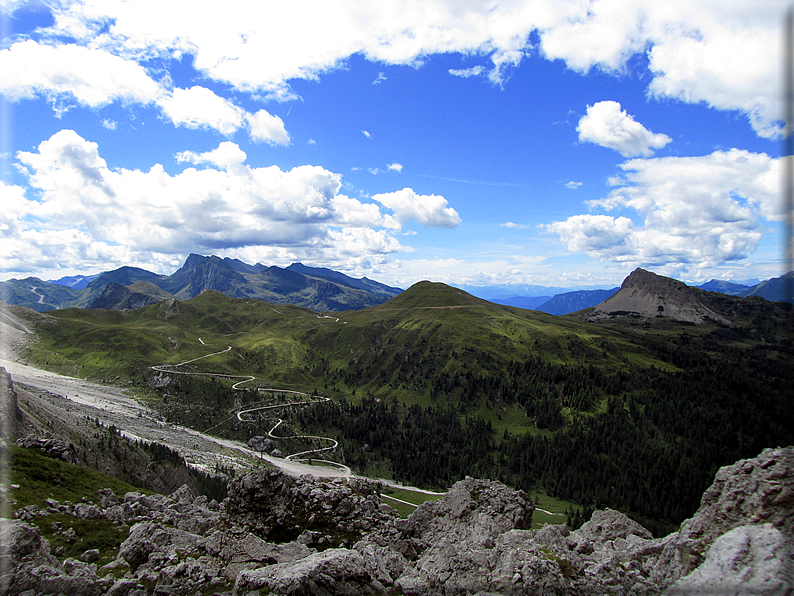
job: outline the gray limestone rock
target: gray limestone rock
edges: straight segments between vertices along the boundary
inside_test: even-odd
[[[354,545],[354,549],[362,555],[366,562],[368,567],[379,581],[386,586],[392,586],[397,578],[398,578],[412,565],[402,554],[390,546],[383,546],[366,540],[360,541]]]
[[[105,513],[100,508],[95,505],[86,503],[76,503],[73,509],[73,515],[82,519],[92,520],[105,519],[106,517]]]
[[[80,560],[86,563],[93,563],[99,560],[99,549],[90,549],[83,552],[80,556]]]
[[[16,445],[26,448],[35,448],[40,450],[51,457],[59,459],[67,463],[79,463],[75,446],[71,443],[56,438],[28,436],[21,438],[16,441]]]
[[[132,592],[138,589],[139,585],[140,585],[137,579],[123,578],[114,583],[112,587],[107,591],[106,596],[131,596]]]
[[[118,498],[113,491],[109,488],[105,488],[98,491],[98,495],[97,503],[100,508],[106,509],[115,505],[119,502]]]
[[[426,502],[408,517],[408,532],[424,541],[432,543],[439,539],[464,538],[478,542],[491,540],[508,530],[530,528],[534,507],[529,499],[523,492],[512,489],[501,483],[487,480],[478,480],[468,477],[464,480],[458,482],[439,500]]]
[[[659,540],[622,513],[610,510],[598,511],[577,532],[560,525],[529,529],[534,505],[524,494],[497,482],[468,478],[456,484],[442,499],[422,505],[405,521],[381,502],[373,488],[362,481],[288,477],[276,471],[260,470],[234,479],[222,508],[182,487],[169,496],[127,493],[121,500],[108,489],[100,490],[96,505],[86,501],[75,505],[49,500],[43,509],[33,506],[17,510],[18,520],[0,520],[0,593],[137,595],[215,593],[257,594],[262,590],[280,594],[350,594],[394,592],[416,595],[457,594],[620,594],[657,595],[668,589],[668,594],[794,594],[792,531],[794,524],[794,449],[765,450],[759,457],[722,468],[694,516],[679,531]],[[96,571],[95,551],[59,563],[35,526],[25,523],[53,513],[134,523],[114,562]],[[329,548],[355,541],[354,549]]]
[[[180,503],[185,503],[192,504],[197,497],[197,495],[186,485],[184,484],[171,493],[170,497],[174,500]]]
[[[646,529],[620,512],[609,509],[593,511],[591,519],[575,532],[575,542],[582,543],[586,541],[601,542],[614,541],[618,539],[626,539],[630,536],[635,536],[647,540],[653,538],[652,534]]]
[[[499,536],[511,530],[529,528],[534,507],[525,495],[500,483],[468,478],[454,485],[446,495],[437,501],[426,502],[408,517],[408,524],[401,524],[404,533],[411,535],[428,544],[427,550],[397,579],[396,583],[406,594],[457,593],[472,593],[490,589],[492,571],[500,554],[494,548]]]
[[[198,547],[200,540],[199,536],[172,527],[164,526],[152,521],[147,521],[136,524],[131,528],[130,535],[121,545],[119,549],[118,558],[125,560],[133,571],[150,560],[155,553],[166,556],[170,553],[177,555],[194,553]]]
[[[765,449],[757,458],[742,460],[719,470],[712,485],[703,495],[699,509],[693,517],[683,522],[680,531],[670,537],[658,562],[658,568],[654,577],[658,583],[666,585],[691,572],[702,563],[712,543],[720,536],[741,525],[770,523],[781,531],[790,542],[794,539],[794,447]]]
[[[228,496],[222,507],[221,521],[239,525],[266,540],[277,542],[288,542],[296,539],[305,531],[320,532],[325,545],[339,545],[353,538],[357,539],[374,528],[387,533],[397,533],[394,525],[399,516],[392,508],[379,509],[381,502],[373,487],[368,483],[353,479],[326,480],[307,475],[295,478],[276,470],[261,469],[236,478],[229,483]]]
[[[36,594],[82,594],[92,596],[101,594],[106,587],[96,575],[93,567],[81,561],[67,559],[61,564],[50,554],[48,541],[40,536],[38,528],[17,520],[0,519],[0,594],[20,594],[27,591],[31,591]]]
[[[386,592],[385,588],[371,573],[364,559],[356,550],[342,549],[330,549],[320,553],[316,553],[292,563],[277,564],[254,570],[241,572],[236,581],[233,594],[242,596],[264,588],[276,594],[314,595],[318,596],[335,595],[381,594]]]
[[[268,452],[272,449],[273,445],[272,440],[266,437],[260,436],[255,436],[248,440],[248,446],[255,451],[260,452]]]
[[[726,596],[739,596],[747,594],[769,596],[785,595],[794,593],[794,549],[790,540],[778,529],[768,523],[756,526],[749,525],[737,527],[717,538],[710,548],[703,563],[690,574],[680,579],[664,592],[666,596],[710,596],[717,593]]]
[[[24,418],[23,414],[18,405],[18,397],[12,380],[10,376],[4,368],[0,367],[0,437],[5,438],[15,437],[18,433]]]

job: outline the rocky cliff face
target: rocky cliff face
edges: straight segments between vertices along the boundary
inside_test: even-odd
[[[16,436],[24,418],[22,412],[19,407],[17,394],[10,376],[4,369],[0,367],[0,438],[6,438]]]
[[[537,531],[528,529],[534,507],[525,495],[496,482],[468,478],[456,484],[442,499],[421,506],[407,519],[399,519],[362,481],[320,481],[312,477],[288,478],[275,471],[258,471],[235,480],[222,506],[181,489],[169,497],[130,493],[119,498],[105,488],[94,501],[71,505],[52,502],[48,511],[23,509],[16,520],[0,520],[0,593],[70,593],[139,596],[154,594],[374,594],[379,593],[428,594],[790,594],[794,593],[793,549],[794,507],[794,448],[766,449],[760,456],[721,469],[694,517],[684,523],[680,531],[655,540],[646,529],[614,510],[597,511],[578,531],[571,532],[564,526],[547,526]],[[129,536],[120,548],[117,560],[99,569],[87,552],[79,559],[57,560],[29,519],[54,513],[108,519],[130,526]]]

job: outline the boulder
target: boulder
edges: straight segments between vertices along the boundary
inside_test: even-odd
[[[233,595],[245,595],[255,591],[264,589],[270,592],[285,595],[341,595],[382,594],[386,592],[385,588],[371,573],[364,559],[356,550],[342,549],[330,549],[323,552],[314,554],[294,562],[272,565],[258,569],[241,572],[235,583]]]
[[[185,484],[183,484],[177,489],[171,493],[170,497],[177,502],[182,503],[192,504],[197,497],[197,496],[191,488]]]
[[[758,457],[740,461],[720,469],[717,473],[714,482],[704,494],[699,508],[693,517],[682,523],[680,531],[670,537],[658,562],[658,569],[655,576],[657,580],[665,585],[690,573],[703,562],[711,546],[718,537],[740,526],[770,524],[779,530],[790,542],[794,540],[794,447],[765,449]]]
[[[777,596],[794,592],[794,552],[791,541],[777,528],[768,523],[756,526],[748,525],[735,528],[716,539],[709,549],[703,563],[691,573],[677,581],[665,591],[665,596],[710,596],[717,593],[726,596],[738,596],[749,594],[760,596]]]
[[[109,488],[105,488],[98,491],[98,498],[97,503],[100,508],[106,509],[118,504],[119,501],[118,498],[113,491]]]
[[[587,541],[602,543],[619,539],[626,539],[630,536],[635,536],[646,540],[653,539],[652,534],[638,523],[630,519],[626,515],[611,509],[594,511],[589,521],[582,525],[580,529],[575,532],[575,542],[580,543]]]
[[[18,520],[11,520],[0,518],[0,594],[19,594],[29,591],[36,594],[84,594],[88,596],[100,595],[103,591],[103,585],[91,567],[83,562],[68,558],[61,564],[50,554],[48,541],[40,536],[38,528]]]
[[[403,534],[412,535],[426,544],[427,548],[411,567],[407,567],[395,584],[407,594],[431,594],[443,590],[448,593],[473,593],[490,590],[491,572],[500,554],[494,548],[498,537],[511,530],[530,527],[534,508],[530,500],[520,491],[513,490],[501,483],[467,477],[453,486],[444,497],[436,501],[428,501],[411,514],[403,526]]]
[[[380,508],[382,502],[370,483],[353,479],[324,480],[308,475],[295,478],[273,469],[259,469],[234,479],[228,485],[228,495],[221,512],[221,520],[230,525],[238,525],[268,541],[277,542],[289,542],[295,540],[307,530],[321,533],[317,543],[326,546],[338,546],[353,539],[358,539],[374,528],[387,534],[396,534],[395,522],[400,516],[391,508]]]
[[[88,549],[81,554],[79,558],[81,562],[82,561],[86,563],[93,563],[99,560],[99,549]]]
[[[395,582],[411,565],[405,556],[390,546],[380,545],[366,540],[357,542],[354,546],[354,549],[361,554],[377,580],[386,586],[392,586]]]
[[[255,451],[260,452],[269,452],[273,449],[273,444],[272,440],[266,437],[260,436],[255,436],[248,440],[248,446]]]
[[[21,438],[16,441],[16,445],[26,448],[35,448],[40,450],[49,456],[63,461],[67,463],[75,464],[79,463],[75,446],[69,442],[55,438],[30,436]]]
[[[484,542],[513,529],[525,529],[530,527],[534,510],[531,500],[521,491],[516,491],[499,482],[474,479],[468,476],[465,480],[457,482],[441,499],[426,502],[415,510],[409,517],[406,525],[407,533],[429,543],[433,543],[441,539],[463,538],[470,542]]]
[[[125,560],[129,567],[134,571],[143,564],[148,563],[153,554],[157,553],[167,558],[169,554],[180,555],[192,554],[196,552],[200,541],[200,537],[176,528],[161,525],[153,521],[146,521],[135,524],[131,529],[129,537],[121,544],[117,558]]]
[[[56,562],[50,555],[49,544],[46,539],[42,538],[37,527],[18,520],[11,520],[0,517],[0,555],[10,562],[17,564],[31,562],[40,564]]]

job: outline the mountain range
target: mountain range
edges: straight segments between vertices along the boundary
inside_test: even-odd
[[[356,310],[383,303],[403,291],[366,278],[356,279],[330,269],[310,267],[297,262],[285,268],[260,264],[250,265],[236,259],[191,254],[180,269],[171,275],[162,275],[133,267],[125,267],[91,276],[72,276],[53,281],[43,281],[34,277],[0,282],[0,301],[13,305],[24,306],[40,312],[73,307],[115,310],[139,308],[172,297],[182,300],[193,298],[205,290],[215,290],[233,298],[254,298],[276,304],[292,304],[320,312],[331,311]],[[497,294],[506,290],[507,286],[481,287],[459,286],[468,293],[498,304],[539,311],[555,315],[564,315],[596,306],[614,295],[620,289],[587,289],[565,292],[559,287],[522,285],[514,289],[533,294],[526,296]],[[783,276],[767,280],[751,286],[713,279],[698,287],[703,290],[740,297],[759,296],[771,301],[792,301],[787,289],[794,276],[791,272]]]
[[[554,296],[514,296],[494,298],[489,299],[494,303],[541,311],[549,314],[558,315],[567,314],[595,306],[606,300],[616,293],[620,288],[615,287],[610,289],[580,290],[555,294]],[[792,302],[792,298],[786,286],[794,277],[794,271],[785,275],[777,278],[769,279],[752,286],[745,285],[722,280],[713,279],[699,286],[686,286],[695,287],[703,290],[740,297],[759,296],[771,301],[783,301]]]
[[[250,265],[236,259],[191,254],[180,269],[168,276],[133,267],[124,267],[98,275],[81,289],[76,288],[82,280],[75,278],[64,278],[69,282],[73,282],[76,287],[43,281],[35,277],[0,282],[0,300],[13,305],[25,306],[39,312],[73,307],[115,310],[140,307],[155,303],[167,298],[190,299],[207,290],[214,290],[233,298],[254,298],[276,304],[292,304],[321,312],[326,311],[355,310],[379,304],[399,294],[402,290],[364,278],[356,279],[330,269],[309,267],[297,262],[286,268],[259,264]]]

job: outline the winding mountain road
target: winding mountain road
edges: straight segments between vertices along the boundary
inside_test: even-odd
[[[151,369],[166,374],[177,374],[197,376],[208,376],[229,379],[239,378],[243,379],[231,385],[233,390],[244,390],[239,385],[257,380],[253,375],[234,375],[206,372],[179,371],[173,369],[207,358],[223,354],[232,350],[232,346],[228,346],[224,349],[176,364],[151,366]],[[286,456],[285,461],[302,463],[311,460],[310,455],[334,451],[338,446],[338,441],[330,437],[307,435],[297,435],[280,436],[272,434],[284,421],[279,418],[275,424],[268,432],[268,437],[278,440],[297,439],[316,441],[327,441],[331,445],[296,453]],[[315,399],[300,401],[293,401],[280,404],[270,404],[237,411],[236,416],[240,422],[251,423],[256,421],[249,418],[244,418],[242,414],[247,414],[304,405],[308,405],[330,401],[328,397],[319,397]],[[349,476],[353,473],[347,465],[327,460],[322,460],[325,465],[340,470],[342,476]],[[308,397],[307,393],[297,391],[274,388],[256,388],[259,393],[288,393]],[[209,345],[199,337],[199,342],[204,346]],[[339,323],[339,318],[326,316],[323,318],[333,318]]]

